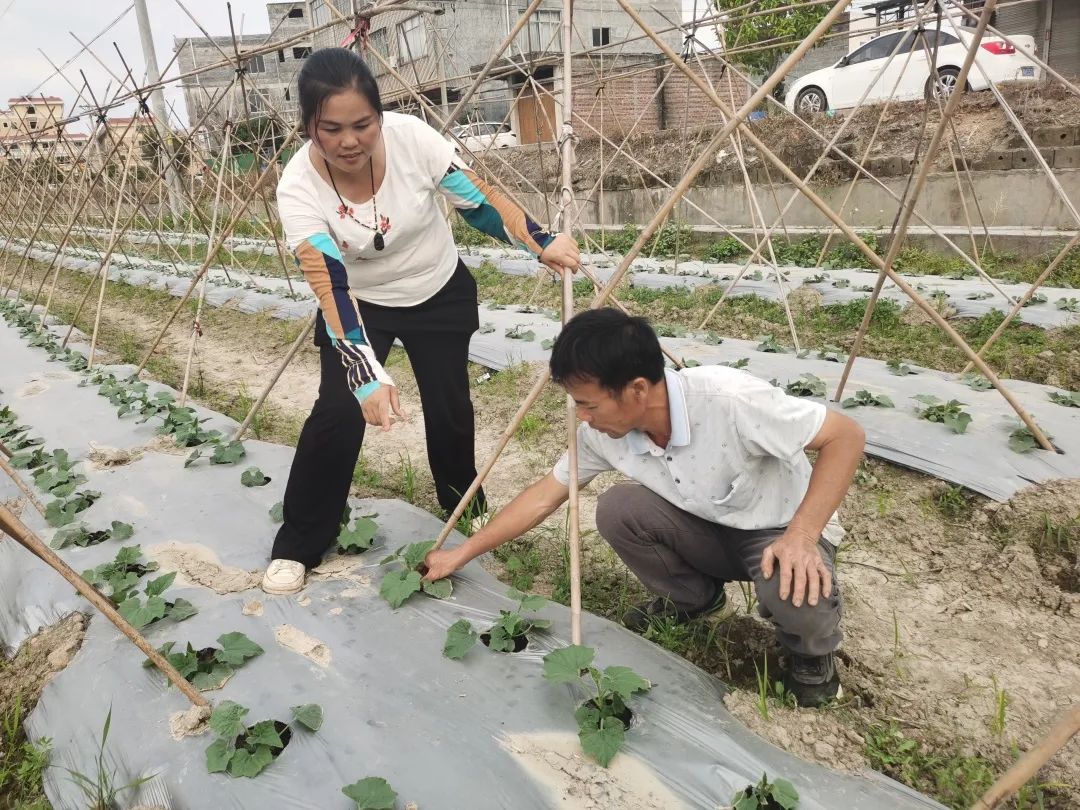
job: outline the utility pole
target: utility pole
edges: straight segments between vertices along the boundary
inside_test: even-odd
[[[170,147],[171,136],[162,89],[158,87],[150,92],[153,122],[162,150],[162,158],[165,162],[165,176],[168,193],[170,212],[173,218],[173,228],[178,227],[181,216],[186,213],[175,167],[174,156]],[[152,85],[156,85],[161,79],[145,0],[134,0],[142,48],[146,64],[147,80]]]

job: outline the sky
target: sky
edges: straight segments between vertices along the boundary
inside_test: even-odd
[[[145,66],[134,8],[128,0],[96,0],[92,2],[24,0],[0,0],[0,33],[5,45],[0,51],[0,104],[6,105],[9,98],[29,93],[59,96],[65,101],[65,115],[70,115],[79,91],[71,86],[81,87],[80,69],[84,71],[92,91],[101,101],[111,84],[110,95],[115,91],[116,83],[94,57],[84,52],[63,70],[69,81],[55,74],[48,60],[61,67],[82,48],[71,34],[86,42],[100,34],[90,50],[116,74],[123,77],[123,69],[114,42],[141,83],[145,76]],[[173,56],[173,38],[203,35],[175,0],[146,0],[159,68],[163,70]],[[237,34],[270,33],[265,0],[230,0]],[[186,8],[212,35],[228,35],[229,27],[225,0],[181,0]],[[173,104],[186,126],[186,113],[179,90],[166,90],[166,101]],[[87,123],[71,126],[72,131],[89,131]],[[133,108],[128,107],[111,115],[130,115]],[[105,33],[100,33],[121,14],[122,18]],[[175,64],[165,75],[177,76],[179,72]]]

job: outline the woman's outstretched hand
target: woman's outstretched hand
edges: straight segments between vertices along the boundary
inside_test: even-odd
[[[575,239],[564,233],[560,233],[544,248],[539,257],[540,262],[557,273],[562,274],[567,271],[577,272],[580,262],[580,251]]]

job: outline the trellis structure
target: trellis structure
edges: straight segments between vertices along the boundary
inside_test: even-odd
[[[823,15],[814,30],[800,42],[710,48],[696,36],[700,28],[712,28],[723,43],[723,26],[737,19],[779,13],[750,2],[726,13],[704,13],[688,23],[670,19],[666,31],[655,30],[629,0],[610,0],[610,7],[633,22],[635,29],[622,41],[589,48],[575,26],[572,0],[564,0],[558,44],[524,58],[507,54],[543,0],[532,0],[450,111],[433,103],[366,40],[372,17],[404,9],[437,14],[437,6],[398,0],[382,0],[346,18],[330,3],[335,18],[300,34],[241,50],[230,13],[231,50],[216,45],[221,59],[182,75],[139,82],[117,48],[122,70],[114,71],[95,53],[94,44],[119,18],[81,46],[112,78],[101,93],[68,75],[75,57],[52,67],[76,95],[78,113],[32,136],[29,159],[0,162],[0,221],[3,225],[1,292],[26,298],[46,318],[53,303],[64,252],[76,245],[95,251],[101,266],[87,285],[73,322],[97,292],[88,363],[94,365],[110,264],[139,230],[179,275],[200,254],[187,289],[138,364],[140,373],[192,296],[196,296],[181,394],[185,397],[202,327],[200,320],[210,268],[238,272],[257,287],[255,269],[268,251],[293,292],[289,263],[270,195],[282,160],[302,137],[298,125],[269,105],[270,128],[256,135],[249,106],[237,110],[232,99],[260,85],[244,66],[254,56],[266,55],[344,23],[352,30],[346,41],[408,90],[418,111],[447,135],[486,80],[511,70],[526,76],[516,98],[552,99],[559,114],[545,125],[558,135],[559,182],[552,196],[495,150],[469,155],[476,169],[498,184],[495,167],[515,175],[521,188],[545,199],[545,220],[602,254],[605,242],[584,230],[574,186],[574,144],[582,136],[599,138],[601,157],[598,178],[583,198],[604,200],[605,161],[630,160],[643,187],[652,179],[667,195],[604,285],[586,263],[583,271],[596,287],[588,307],[623,306],[613,295],[635,260],[682,205],[693,209],[748,251],[749,256],[700,326],[703,330],[755,262],[762,262],[776,284],[794,347],[801,347],[784,273],[773,252],[773,234],[787,231],[785,217],[797,199],[808,200],[830,223],[819,264],[834,238],[850,241],[878,273],[833,400],[840,400],[886,280],[901,290],[952,342],[1003,397],[1044,450],[1054,451],[1048,438],[983,357],[1022,308],[1080,243],[1080,213],[1000,90],[991,83],[993,95],[1078,229],[1019,300],[1008,295],[985,270],[979,242],[990,246],[992,237],[954,121],[962,94],[932,95],[923,108],[921,152],[899,196],[868,169],[869,158],[900,81],[892,86],[861,156],[853,157],[837,147],[853,120],[849,118],[829,137],[773,99],[773,91],[815,44],[832,37],[851,0],[792,2],[788,9],[819,7]],[[633,136],[643,127],[644,111],[616,139],[604,131],[604,119],[621,115],[606,96],[605,83],[631,74],[616,59],[628,42],[649,41],[667,61],[649,70],[660,76],[655,94],[674,76],[683,77],[689,95],[714,107],[719,125],[705,131],[710,138],[676,184],[668,183],[630,153]],[[1010,306],[1004,321],[982,347],[970,347],[934,306],[894,269],[913,220],[927,227]],[[724,146],[735,154],[753,225],[747,238],[684,196]],[[972,38],[956,86],[983,68],[975,59],[985,33],[1012,41],[988,24],[998,0],[987,0],[977,13],[952,0],[945,11],[930,0],[917,10],[916,30],[957,31],[958,19],[967,21]],[[967,225],[970,248],[965,249],[919,211],[918,202],[937,159],[946,152]],[[899,204],[885,256],[879,256],[844,219],[848,203],[858,183],[870,183]],[[747,124],[751,113],[764,108],[792,119],[820,146],[815,161],[801,177]],[[150,115],[151,92],[221,67],[235,71],[233,80],[212,94],[205,89],[205,112],[185,130],[173,108]],[[543,369],[487,461],[436,539],[443,544],[549,379]],[[580,641],[580,557],[576,463],[571,463],[570,512],[573,641]],[[841,204],[834,210],[809,186],[827,160],[839,160],[854,173]],[[790,56],[759,84],[740,69],[739,58],[757,48],[790,47]],[[313,326],[310,318],[234,436],[239,439]],[[222,129],[224,142],[216,155],[201,154],[197,134],[208,125]],[[55,258],[36,279],[29,255],[40,244],[55,245]],[[231,157],[239,150],[268,158],[258,172],[236,171]],[[538,61],[561,66],[562,80],[554,90],[534,78]],[[752,148],[769,169],[765,184],[759,184],[747,167],[746,149]],[[574,109],[574,85],[596,88],[592,110]],[[89,123],[90,135],[78,150],[65,131],[79,120]],[[562,278],[563,319],[576,309],[571,277]],[[573,401],[567,400],[567,443],[575,460],[576,423]],[[1080,88],[1033,56],[1050,80],[1080,96]],[[758,185],[767,187],[777,213],[770,223],[761,204]],[[261,242],[257,254],[235,238],[241,226]],[[110,113],[134,105],[136,110],[122,125],[110,123]],[[664,37],[678,30],[688,49],[678,54]],[[588,60],[588,75],[575,75],[575,58]],[[912,58],[895,48],[885,65]],[[938,48],[922,39],[933,66]],[[786,203],[774,179],[791,187]],[[727,85],[719,90],[712,77],[717,70]],[[206,29],[176,0],[212,43]],[[881,30],[910,27],[909,20]]]

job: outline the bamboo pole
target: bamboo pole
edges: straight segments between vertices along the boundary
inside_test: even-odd
[[[630,265],[697,177],[713,160],[714,152],[726,141],[728,136],[784,78],[794,66],[843,13],[851,0],[838,0],[814,29],[757,90],[738,111],[728,111],[728,120],[713,137],[665,202],[641,232],[607,284],[597,293],[589,308],[599,308],[605,304],[628,270]],[[537,377],[531,390],[500,438],[481,471],[463,496],[436,539],[435,549],[442,546],[514,434],[523,418],[540,394],[550,375],[550,369],[545,367]],[[678,58],[668,48],[669,58],[677,62]],[[649,34],[647,27],[642,20],[639,25]],[[632,16],[640,19],[631,7]]]
[[[1015,303],[1010,311],[983,345],[976,353],[979,357],[983,357],[986,352],[993,346],[1016,316],[1027,303],[1038,289],[1067,257],[1070,252],[1080,243],[1080,234],[1076,234],[1064,247],[1055,258],[1033,283],[1027,292]],[[968,373],[972,367],[973,361],[969,360],[963,369],[961,373]]]
[[[840,402],[855,360],[859,353],[885,279],[902,247],[915,203],[924,187],[949,123],[957,109],[970,72],[981,44],[985,28],[998,0],[988,0],[979,23],[974,32],[952,94],[948,98],[939,123],[935,130],[917,173],[909,194],[906,194],[893,230],[890,244],[864,312],[863,318],[846,361],[833,401]],[[934,96],[938,97],[936,64],[931,64],[931,79],[934,83]],[[936,62],[937,49],[936,44],[933,54]],[[1051,449],[1048,441],[1043,448]],[[929,108],[929,100],[924,109]]]
[[[1026,753],[994,783],[986,793],[972,806],[971,810],[991,810],[1020,789],[1061,749],[1076,735],[1080,732],[1080,704],[1074,704],[1037,746]]]
[[[571,396],[566,394],[566,418],[569,470],[568,531],[571,595],[571,644],[582,644],[581,619],[581,545],[579,511],[579,477],[577,451],[577,427],[576,404]],[[564,0],[561,24],[563,44],[562,108],[562,163],[560,201],[562,233],[571,238],[574,201],[572,182],[574,161],[574,132],[572,122],[572,30],[573,0]],[[573,275],[564,268],[562,275],[562,322],[564,327],[574,315]]]
[[[31,504],[44,519],[46,513],[44,507],[35,495],[30,487],[24,482],[16,469],[9,464],[5,457],[10,457],[10,453],[5,446],[0,452],[0,470],[6,473],[23,493]]]
[[[259,409],[264,403],[273,387],[277,382],[289,364],[299,351],[304,341],[311,332],[318,316],[314,313],[309,319],[307,323],[296,338],[275,372],[268,381],[262,392],[233,436],[231,441],[238,441],[250,425]]]
[[[200,292],[192,326],[180,395],[180,407],[185,405],[196,343],[201,333],[200,319],[209,282],[207,278],[203,278],[200,285]],[[213,207],[211,217],[209,240],[212,244],[215,239],[220,210],[221,196],[225,173],[225,165],[230,153],[232,126],[230,122],[226,126],[221,155],[220,170],[218,174]]]
[[[85,598],[111,621],[195,706],[208,707],[209,703],[122,615],[116,609],[105,597],[82,578],[61,558],[16,517],[9,509],[0,504],[0,530],[9,536],[57,572]]]
[[[164,324],[133,375],[138,376],[147,364],[169,328],[187,301],[198,282],[207,272],[213,258],[224,242],[226,236],[219,236],[210,247],[205,261],[169,317]],[[257,191],[256,187],[252,187],[243,200],[240,210],[232,216],[227,226],[222,230],[222,234],[230,234]],[[270,163],[276,162],[284,150],[291,142],[299,130],[301,124],[297,122],[285,138],[282,144],[272,157]]]
[[[1006,400],[1043,449],[1053,451],[1053,447],[1027,411],[996,375],[934,307],[930,304],[888,264],[864,243],[850,226],[845,222],[804,182],[748,127],[742,126],[741,119],[736,119],[746,137],[764,159],[771,163],[824,215],[837,226],[859,251],[880,270],[941,328],[953,343],[973,361],[980,372]],[[626,0],[617,0],[623,8],[651,38],[710,99],[722,111],[729,112],[727,105],[704,85],[696,75],[677,59],[677,55],[648,26]],[[987,17],[996,4],[996,0],[988,0],[983,10],[983,29],[977,29],[975,40],[981,39]],[[910,214],[913,210],[915,194],[904,209]],[[958,94],[950,97],[953,108],[958,101]],[[755,104],[759,102],[760,89],[752,100]],[[968,57],[973,60],[974,52],[969,50]],[[970,62],[965,60],[965,67],[970,68]]]

